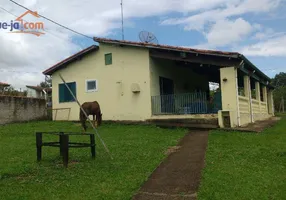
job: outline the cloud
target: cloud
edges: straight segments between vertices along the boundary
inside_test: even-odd
[[[286,43],[286,35],[282,35],[284,36],[280,36],[268,39],[264,41],[259,42],[251,45],[245,46],[240,48],[240,52],[247,56],[261,56],[266,57],[273,56],[286,57],[286,47],[285,49]]]
[[[147,0],[143,1],[131,0],[123,0],[124,5],[123,8],[124,12],[125,26],[134,26],[131,19],[155,16],[164,17],[164,19],[161,24],[168,25],[178,24],[184,26],[185,30],[198,30],[204,33],[208,41],[215,46],[222,46],[227,44],[219,34],[222,27],[227,34],[223,37],[230,43],[240,41],[241,38],[247,36],[253,29],[258,30],[259,25],[251,24],[245,20],[238,17],[239,15],[249,13],[261,13],[271,11],[279,5],[280,0],[260,0],[258,5],[257,0],[182,0],[178,1],[170,0]],[[75,38],[76,34],[66,30],[42,18],[38,19],[28,16],[25,20],[38,20],[43,21],[47,31],[45,35],[38,37],[32,35],[22,34],[8,34],[4,30],[0,30],[0,60],[1,62],[0,69],[9,70],[0,74],[0,81],[8,82],[12,84],[16,87],[22,87],[27,84],[38,84],[40,80],[44,80],[44,76],[40,73],[45,69],[76,52],[82,48],[82,45],[75,42]],[[121,14],[120,1],[116,0],[97,1],[83,0],[80,1],[76,0],[18,0],[19,3],[41,14],[81,33],[91,36],[106,37],[111,35],[117,29],[121,27]],[[1,6],[18,16],[27,11],[8,1],[2,2]],[[0,17],[1,21],[9,21],[16,18],[0,9]],[[165,18],[169,13],[181,13],[185,17],[177,18]],[[236,32],[225,29],[222,25],[226,25],[236,30]],[[17,73],[13,71],[38,72],[38,73]],[[241,30],[236,26],[242,26]],[[236,17],[236,20],[229,17]]]
[[[217,49],[218,47],[235,46],[237,42],[241,41],[251,34],[255,33],[254,39],[262,39],[266,37],[270,32],[264,31],[264,27],[260,24],[255,23],[251,24],[247,21],[239,16],[245,14],[251,13],[258,14],[263,13],[267,13],[277,8],[281,1],[282,0],[261,0],[258,7],[256,0],[234,0],[226,2],[221,2],[219,8],[215,8],[213,9],[200,12],[197,14],[192,14],[186,17],[165,19],[161,21],[161,25],[182,25],[186,31],[194,30],[197,31],[202,32],[206,39],[206,43],[199,44],[192,46],[195,48],[206,49]]]
[[[217,21],[205,35],[209,46],[213,46],[218,47],[223,46],[234,43],[240,41],[244,37],[248,35],[258,27],[253,26],[242,18],[239,18],[233,21],[225,19]]]
[[[32,16],[25,16],[24,20],[31,21],[40,21],[44,22],[45,30],[47,31],[45,35],[38,37],[26,34],[9,34],[3,30],[0,31],[0,41],[1,45],[0,52],[0,59],[1,63],[0,68],[0,81],[8,82],[17,88],[24,87],[27,83],[32,84],[38,84],[40,80],[45,80],[41,72],[57,62],[78,51],[83,47],[82,42],[74,43],[79,40],[74,40],[76,34],[66,30],[42,18],[37,19]],[[96,1],[92,1],[84,0],[80,1],[74,0],[51,0],[47,1],[43,0],[18,0],[17,2],[45,16],[81,33],[91,36],[105,37],[113,34],[113,31],[121,26],[121,12],[120,1],[116,0]],[[226,0],[207,0],[203,2],[200,0],[183,0],[179,2],[171,0],[159,0],[155,1],[151,0],[140,1],[132,0],[124,0],[124,12],[125,26],[134,26],[130,19],[140,17],[161,16],[170,12],[178,11],[185,13],[202,9],[211,9],[222,3],[226,2]],[[8,1],[2,2],[1,6],[18,17],[26,11],[26,10]],[[1,22],[14,20],[16,17],[0,9],[0,16]],[[89,43],[94,43],[91,39]]]
[[[250,13],[254,13],[258,14],[259,13],[268,12],[278,7],[281,0],[259,0],[259,7],[257,4],[257,0],[233,0],[228,2],[221,3],[220,8],[209,10],[193,15],[187,17],[179,18],[172,18],[164,20],[160,23],[163,25],[183,25],[185,30],[197,30],[199,31],[204,29],[209,23],[213,23],[217,21],[232,17],[235,17],[244,14]]]

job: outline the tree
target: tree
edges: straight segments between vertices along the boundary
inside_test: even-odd
[[[278,87],[274,90],[273,95],[274,104],[275,110],[279,112],[280,110],[280,108],[281,104],[283,98],[284,100],[284,108],[286,105],[285,106],[286,94],[286,86],[281,86],[279,87]]]
[[[51,77],[47,77],[46,75],[45,81],[41,82],[38,86],[45,88],[52,87],[52,81]]]
[[[276,74],[274,78],[272,79],[271,84],[276,87],[285,86],[286,86],[286,73],[282,72],[278,73],[280,74]]]
[[[280,111],[281,103],[284,99],[284,106],[285,108],[286,92],[286,73],[282,72],[279,72],[281,73],[274,75],[276,76],[272,79],[271,83],[275,88],[274,93],[273,91],[274,106],[276,111]]]
[[[11,96],[27,96],[27,91],[25,90],[22,92],[15,89],[11,86],[10,86],[8,87],[7,87],[3,93],[4,95]]]

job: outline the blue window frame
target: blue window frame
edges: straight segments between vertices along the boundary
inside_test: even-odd
[[[60,84],[59,85],[59,101],[60,103],[67,102],[73,102],[75,101],[73,97],[70,93],[68,89],[67,88],[64,83]],[[71,82],[66,84],[68,85],[68,86],[71,90],[75,97],[76,97],[76,82]]]

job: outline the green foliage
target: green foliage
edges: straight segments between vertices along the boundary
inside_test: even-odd
[[[26,90],[22,91],[20,91],[13,88],[15,87],[10,86],[8,87],[6,87],[4,91],[2,93],[3,95],[12,96],[27,96],[27,92]]]
[[[280,74],[276,74],[274,78],[272,79],[271,84],[275,86],[275,87],[286,86],[286,73],[282,72],[278,73]]]
[[[53,87],[52,86],[52,78],[47,76],[45,79],[45,81],[41,82],[38,86],[45,88]]]
[[[212,131],[209,137],[208,147],[206,157],[206,166],[203,171],[202,180],[198,194],[198,199],[204,200],[207,199],[215,200],[228,199],[234,200],[249,199],[286,199],[286,175],[285,171],[286,155],[286,115],[277,125],[259,134],[238,132]]]
[[[77,124],[70,122],[29,122],[31,123],[16,124],[8,125],[1,127],[0,136],[0,199],[25,199],[34,200],[81,199],[87,200],[92,199],[117,200],[131,199],[132,195],[136,192],[165,156],[165,152],[169,146],[173,146],[177,144],[178,140],[188,131],[184,129],[162,129],[151,126],[103,124],[98,130],[102,138],[108,147],[114,159],[110,159],[99,139],[96,136],[96,149],[97,155],[95,160],[91,159],[90,148],[71,148],[69,153],[70,161],[68,169],[64,169],[62,165],[62,160],[59,156],[59,149],[51,147],[43,147],[43,160],[38,164],[36,160],[35,131],[66,131],[77,132],[81,131],[81,127]],[[71,136],[69,140],[85,142],[90,139],[86,136]],[[59,139],[55,136],[43,135],[44,141],[56,141]],[[88,131],[92,131],[89,127]]]
[[[276,111],[279,111],[281,102],[282,102],[282,98],[284,98],[284,107],[286,107],[285,100],[286,102],[286,86],[281,86],[277,88],[276,88],[273,93],[274,105]]]
[[[274,104],[274,105],[276,112],[279,111],[281,103],[282,98],[284,98],[284,107],[286,107],[286,73],[282,72],[278,73],[280,74],[276,74],[274,78],[272,79],[271,84],[276,87],[273,94]]]

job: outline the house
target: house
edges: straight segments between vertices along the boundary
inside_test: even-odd
[[[195,49],[180,47],[102,38],[93,38],[99,45],[93,45],[56,64],[43,72],[43,74],[52,76],[52,84],[54,93],[52,99],[54,109],[60,109],[55,120],[79,120],[79,107],[58,75],[61,74],[81,104],[88,101],[98,101],[101,107],[103,115],[103,120],[122,121],[172,121],[176,123],[186,122],[196,124],[201,123],[203,127],[209,124],[222,127],[233,127],[242,126],[259,120],[266,119],[274,115],[273,102],[273,91],[274,87],[270,85],[270,78],[262,72],[240,53]],[[210,82],[218,83],[220,89],[211,98],[209,86]],[[66,110],[64,108],[70,109],[70,113]]]
[[[26,85],[27,89],[27,97],[38,98],[43,98],[47,100],[47,103],[51,103],[52,101],[52,88],[45,88],[38,86],[34,86]]]
[[[4,92],[6,88],[10,86],[10,84],[6,83],[0,82],[0,93],[3,93]]]

